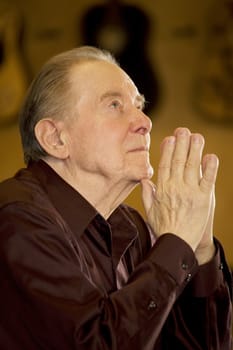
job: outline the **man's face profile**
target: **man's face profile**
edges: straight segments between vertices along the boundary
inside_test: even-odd
[[[144,98],[139,93],[133,82],[123,70],[116,65],[105,61],[85,62],[81,65],[74,66],[70,74],[72,100],[74,104],[72,122],[68,122],[66,126],[69,134],[69,150],[71,165],[78,170],[80,174],[84,175],[101,176],[105,178],[110,178],[116,182],[126,181],[127,182],[138,182],[142,179],[152,177],[153,170],[150,164],[149,156],[151,121],[143,112]]]

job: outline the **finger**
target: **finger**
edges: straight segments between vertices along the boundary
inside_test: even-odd
[[[167,136],[163,141],[161,145],[161,157],[159,162],[157,178],[158,183],[165,182],[169,179],[170,175],[171,164],[173,153],[175,148],[176,138],[173,136]]]
[[[190,131],[186,128],[179,128],[175,130],[176,144],[171,164],[171,176],[177,178],[183,179],[184,171],[185,166],[189,150],[190,144],[190,135],[191,135]]]
[[[217,156],[214,154],[209,154],[204,157],[202,163],[202,169],[203,175],[200,181],[200,188],[203,192],[207,192],[212,191],[216,181],[217,173],[219,165],[219,161]]]
[[[201,162],[202,154],[204,146],[204,139],[202,135],[198,134],[192,134],[191,137],[189,153],[188,158],[185,165],[184,174],[184,181],[189,184],[193,183],[198,185],[201,177]]]

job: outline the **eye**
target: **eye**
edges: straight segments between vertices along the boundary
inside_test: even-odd
[[[110,106],[111,108],[116,109],[121,107],[122,106],[120,101],[118,100],[113,100],[112,102],[111,100]]]
[[[135,107],[140,110],[143,111],[144,111],[145,107],[146,101],[144,97],[144,95],[140,95],[138,96],[137,97],[135,103]]]
[[[145,107],[145,103],[147,102],[143,101],[141,102],[137,104],[136,103],[136,108],[142,111],[144,111]]]
[[[137,105],[136,108],[142,111],[143,111],[144,107],[144,105],[140,104],[141,105]]]

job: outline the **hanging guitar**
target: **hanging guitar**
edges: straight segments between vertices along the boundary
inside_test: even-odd
[[[148,102],[145,109],[146,113],[150,112],[157,104],[159,99],[159,86],[157,77],[153,68],[146,54],[149,35],[150,25],[148,18],[142,10],[137,7],[120,3],[119,0],[111,0],[106,4],[93,6],[84,14],[81,28],[83,36],[83,44],[96,46],[110,51],[116,58],[124,70],[128,73]]]
[[[20,50],[20,36],[22,23],[19,15],[16,10],[10,9],[0,15],[0,127],[9,125],[17,120],[17,115],[27,88],[28,83]]]
[[[228,125],[233,123],[233,0],[222,0],[216,2],[209,14],[206,23],[206,34],[204,43],[203,56],[202,54],[198,79],[195,85],[194,104],[201,115],[211,121],[216,122],[220,122]]]

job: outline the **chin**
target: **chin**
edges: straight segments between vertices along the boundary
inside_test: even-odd
[[[145,173],[144,174],[143,179],[151,179],[154,174],[154,170],[152,166],[150,165],[152,164],[148,164],[145,169]]]
[[[146,175],[145,173],[144,175],[141,179],[141,180],[146,179],[151,179],[153,176],[154,172],[153,168],[151,168],[147,171]]]
[[[135,171],[134,175],[137,174],[139,175],[135,177],[135,181],[138,182],[139,182],[144,179],[151,179],[153,177],[154,171],[154,170],[150,164],[149,166],[144,169],[145,170],[141,169],[137,169],[139,170],[137,172]]]

